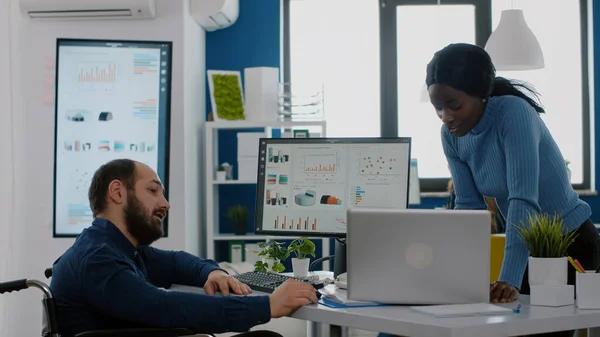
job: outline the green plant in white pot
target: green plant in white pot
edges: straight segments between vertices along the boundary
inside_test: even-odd
[[[263,259],[255,263],[255,271],[275,273],[280,273],[285,271],[285,267],[282,262],[286,260],[289,256],[289,252],[287,248],[281,243],[273,240],[270,240],[265,242],[261,242],[258,244],[260,251],[251,251],[256,254]]]
[[[568,265],[567,250],[574,241],[577,235],[575,232],[565,233],[562,218],[558,215],[551,216],[545,213],[543,214],[534,213],[534,215],[528,215],[527,224],[521,222],[520,226],[515,227],[519,236],[523,241],[529,250],[530,254],[528,267],[529,271],[528,277],[530,285],[567,285]]]
[[[225,181],[226,179],[226,170],[224,165],[222,164],[218,166],[216,174],[216,180],[219,181]]]
[[[310,258],[308,258],[309,255],[315,258],[315,246],[313,242],[307,238],[304,237],[293,240],[288,247],[288,251],[290,254],[293,253],[297,256],[292,259],[292,265],[293,269],[294,277],[308,277],[309,273],[308,273]]]

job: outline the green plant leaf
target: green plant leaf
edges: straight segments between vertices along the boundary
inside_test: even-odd
[[[268,264],[264,262],[261,261],[257,261],[254,266],[255,267],[254,270],[258,272],[267,272],[268,268]]]
[[[276,273],[280,273],[284,271],[285,271],[285,266],[280,262],[275,262],[272,267],[272,270]]]
[[[293,240],[288,247],[289,254],[294,253],[298,259],[304,259],[308,255],[315,257],[315,246],[313,242],[307,238],[303,237],[298,239]]]
[[[555,214],[551,217],[546,213],[541,214],[536,213],[528,215],[526,222],[522,221],[520,225],[515,225],[514,228],[518,236],[524,243],[533,257],[547,258],[560,257],[565,256],[568,248],[574,242],[577,235],[575,232],[568,233],[564,233],[563,220],[561,216]]]

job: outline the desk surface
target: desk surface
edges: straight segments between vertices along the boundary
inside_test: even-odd
[[[398,335],[415,337],[436,336],[488,336],[492,337],[516,336],[556,331],[586,328],[600,326],[600,310],[579,310],[573,306],[560,307],[556,308],[535,306],[528,306],[529,300],[528,296],[522,296],[518,303],[522,304],[521,312],[500,315],[444,318],[436,318],[428,315],[415,312],[405,306],[373,307],[364,308],[336,309],[320,305],[311,305],[297,310],[291,317],[312,321],[373,331],[392,333]],[[516,307],[517,303],[500,305],[512,308]]]
[[[498,315],[444,318],[437,318],[413,311],[406,306],[395,306],[337,309],[321,305],[310,305],[297,310],[290,317],[309,321],[373,331],[413,337],[445,336],[450,337],[459,336],[464,337],[477,336],[496,337],[517,336],[565,330],[573,330],[600,326],[600,310],[579,310],[574,306],[554,307],[529,306],[529,296],[521,296],[520,300],[514,303],[500,305],[512,308],[516,307],[517,303],[522,303],[521,313],[514,313]],[[170,289],[179,291],[202,292],[204,289],[177,285]],[[266,295],[256,292],[252,295]]]

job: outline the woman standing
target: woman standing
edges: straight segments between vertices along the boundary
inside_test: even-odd
[[[456,198],[456,209],[487,209],[483,196],[495,198],[499,209],[506,219],[506,236],[505,253],[499,279],[490,286],[490,301],[495,302],[511,302],[518,298],[519,293],[528,294],[529,290],[526,270],[529,254],[527,247],[519,238],[513,226],[527,221],[528,214],[538,213],[559,214],[563,219],[565,232],[578,231],[576,241],[569,247],[568,254],[579,260],[585,269],[596,269],[600,263],[600,236],[593,223],[589,219],[592,210],[571,187],[564,159],[556,143],[540,116],[545,110],[533,99],[537,93],[527,85],[495,76],[495,69],[489,56],[482,48],[468,44],[452,44],[435,53],[427,68],[426,82],[431,102],[443,124],[441,131],[443,149],[448,162],[453,180]],[[569,266],[568,283],[575,284],[575,270]],[[572,331],[561,334],[572,336]]]

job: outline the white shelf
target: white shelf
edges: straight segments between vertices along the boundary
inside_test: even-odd
[[[212,238],[216,241],[230,241],[228,240],[236,241],[234,240],[242,241],[265,240],[271,240],[275,239],[280,240],[292,240],[300,236],[283,236],[261,235],[257,235],[250,233],[244,235],[226,234],[217,234]],[[323,239],[322,237],[317,239]]]
[[[246,184],[255,184],[258,182],[254,181],[248,181],[232,180],[218,181],[214,180],[213,183],[215,185],[222,185],[220,184],[227,185]]]
[[[303,126],[325,126],[326,122],[324,121],[245,121],[209,121],[205,122],[206,128],[215,129],[237,129],[260,128],[267,128],[265,127],[276,128],[292,127]]]
[[[308,129],[319,128],[321,137],[326,137],[326,121],[246,121],[208,121],[204,123],[203,180],[203,193],[202,200],[205,211],[204,223],[206,258],[215,259],[215,244],[230,241],[264,241],[272,239],[281,240],[292,240],[297,237],[289,236],[257,235],[250,233],[245,235],[225,234],[219,234],[219,211],[219,185],[257,185],[257,180],[231,180],[219,181],[215,180],[214,171],[219,162],[218,154],[219,144],[219,130],[265,129],[266,135],[270,136],[272,131],[279,128],[299,128]],[[329,255],[330,242],[328,238],[310,238],[316,240],[321,240],[321,254],[325,256]],[[325,261],[323,265],[324,270],[329,270],[329,262]]]

